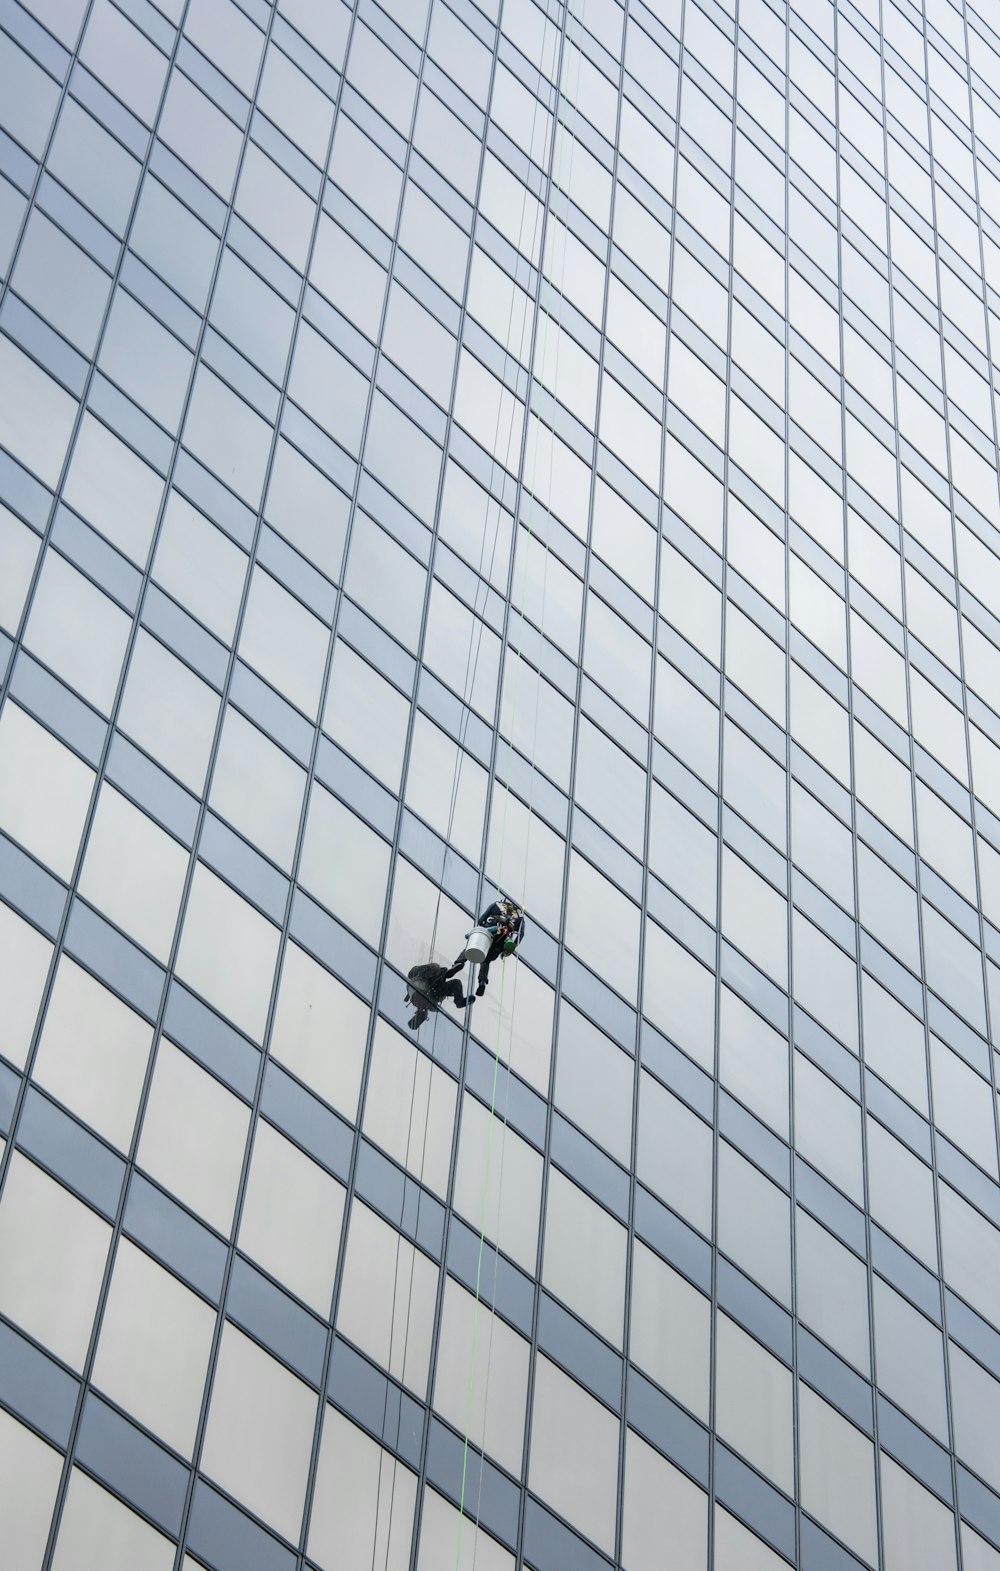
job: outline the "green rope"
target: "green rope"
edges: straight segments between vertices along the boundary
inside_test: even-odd
[[[472,1342],[466,1404],[466,1422],[463,1446],[462,1472],[456,1554],[456,1571],[459,1571],[467,1478],[469,1443],[472,1419],[479,1313],[481,1298],[481,1276],[485,1239],[496,1103],[500,1054],[500,1042],[505,972],[501,968],[501,976],[488,1131],[484,1185],[484,1197],[479,1237],[473,1317]],[[482,1470],[483,1462],[482,1457],[479,1464]],[[498,1262],[493,1265],[496,1272]]]
[[[460,1571],[462,1536],[465,1514],[469,1447],[475,1390],[479,1313],[481,1301],[481,1277],[486,1231],[500,1058],[500,1042],[503,1018],[505,968],[502,963],[496,1036],[494,1051],[481,1222],[479,1234],[473,1316],[472,1341],[466,1401],[466,1420],[464,1433],[459,1513],[456,1547],[456,1571]],[[513,739],[518,711],[524,630],[526,589],[528,570],[528,552],[534,536],[530,513],[525,522],[526,540],[518,622],[518,637],[515,655],[510,731],[508,738],[508,779],[504,781],[504,802],[498,856],[496,891],[498,899],[502,891],[503,862],[506,842],[507,814],[510,792],[509,776],[514,747]],[[538,427],[544,424],[540,413],[531,410],[530,388],[525,419],[535,418],[536,424],[531,480],[526,489],[531,502],[536,502],[538,443]],[[537,358],[539,366],[544,362],[544,353],[552,317],[551,307],[547,302],[542,308],[541,352]],[[550,185],[560,190],[565,141],[559,146],[558,169],[554,171]],[[553,137],[559,134],[559,116],[558,103],[560,96],[568,104],[568,99],[556,80],[556,111],[553,117]],[[542,608],[544,618],[545,587],[548,563],[548,542],[546,538],[545,573],[543,577]],[[567,126],[566,131],[570,144],[570,171],[572,167],[572,150],[575,146],[575,135]],[[567,22],[563,40],[563,53],[569,36],[568,23],[574,13],[567,7]],[[544,280],[544,253],[539,258],[540,277]],[[554,452],[550,450],[550,493]],[[480,1495],[482,1484],[482,1471],[485,1461],[480,1457]],[[551,396],[554,401],[557,397],[554,376]],[[494,1296],[498,1262],[494,1262]],[[557,295],[561,303],[564,297],[562,285]],[[512,1016],[510,1024],[512,1044],[514,1024]],[[527,869],[528,852],[526,840],[525,873]],[[580,70],[578,61],[577,74],[577,97]],[[534,745],[532,751],[532,769],[534,769]],[[558,371],[558,349],[557,345],[556,376]],[[537,727],[538,707],[536,701],[536,731]],[[551,218],[551,194],[548,210]],[[517,521],[515,517],[515,552]],[[498,1194],[498,1228],[500,1198]],[[506,1110],[503,1122],[506,1130]],[[551,495],[547,510],[551,508]]]

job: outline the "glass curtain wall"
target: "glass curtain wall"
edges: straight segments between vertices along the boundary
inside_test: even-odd
[[[0,0],[0,1488],[5,1562],[18,1571],[784,1571],[1000,1571],[1000,1182],[995,1037],[1000,1000],[1000,14],[982,0]],[[526,905],[527,937],[469,1009],[449,1002],[412,1028],[406,972],[459,955],[476,915],[502,889]]]

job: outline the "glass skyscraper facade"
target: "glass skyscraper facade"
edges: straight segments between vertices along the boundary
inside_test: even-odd
[[[11,1571],[857,1571],[1000,1571],[1000,1183],[995,1036],[1000,1005],[1000,12],[986,0],[276,0],[0,0],[0,1558]],[[527,937],[468,1010],[449,1002],[411,1029],[407,971],[457,957],[477,913],[502,889],[526,904]]]

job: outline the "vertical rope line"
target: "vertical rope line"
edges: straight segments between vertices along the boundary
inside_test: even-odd
[[[482,621],[474,615],[479,602],[480,589],[478,585],[473,604],[474,624],[470,634],[461,693],[463,712],[451,789],[445,841],[445,858],[447,856],[454,825],[464,752],[471,712],[471,704],[484,632]],[[499,399],[491,454],[490,481],[487,489],[482,539],[477,572],[481,583],[484,603],[490,587],[483,576],[489,529],[489,515],[491,503],[497,507],[497,519],[493,534],[488,571],[491,579],[502,522],[503,504],[494,497],[492,489],[498,462],[498,451],[503,409],[502,391]],[[391,1366],[397,1300],[399,1263],[402,1235],[397,1231],[396,1251],[389,1333],[389,1360]],[[372,1571],[375,1571],[385,1449],[383,1444],[380,1449],[372,1553]],[[512,280],[511,297],[503,347],[505,372],[510,359],[519,360],[510,347],[517,294],[517,284]],[[411,1267],[407,1293],[401,1383],[405,1385],[405,1371],[411,1320],[414,1271]],[[409,1172],[410,1144],[413,1134],[413,1119],[417,1074],[421,1055],[416,1045],[410,1096],[410,1118],[408,1127],[405,1169]],[[394,1455],[386,1539],[386,1571],[390,1552],[395,1489],[398,1461]],[[431,1081],[429,1077],[419,1177],[423,1182],[430,1118]],[[444,866],[439,883],[430,943],[429,958],[434,954],[442,899]],[[517,245],[519,250],[524,236],[529,190],[525,185],[518,224]],[[501,467],[507,472],[514,431],[514,422],[511,418]],[[531,250],[532,254],[544,206],[540,204],[532,222]],[[534,146],[539,101],[536,94],[533,108],[529,146]],[[437,1017],[435,1012],[428,1076],[432,1074],[434,1045],[436,1041]],[[383,1413],[382,1437],[384,1441],[390,1389],[387,1382]],[[512,550],[516,541],[516,519],[512,519]],[[494,1105],[497,1077],[495,1068],[493,1091]],[[481,1247],[477,1283],[477,1299],[481,1262]],[[503,995],[503,972],[501,972],[501,1007]],[[465,1484],[465,1465],[463,1465],[463,1501]],[[459,340],[456,352],[462,352]]]
[[[482,1220],[479,1236],[470,1359],[466,1401],[466,1422],[463,1446],[461,1485],[456,1547],[456,1571],[460,1568],[467,1479],[469,1440],[472,1418],[479,1312],[481,1297],[481,1279],[489,1189],[499,1063],[505,971],[502,967],[501,973],[496,1042],[494,1056],[485,1168]],[[480,1458],[480,1499],[484,1459]],[[494,1289],[495,1293],[496,1265],[494,1271]],[[498,1216],[500,1199],[498,1188]]]
[[[435,1045],[438,1019],[435,1015],[432,1039],[432,1055],[427,1059],[428,1069],[427,1097],[418,1181],[423,1185],[426,1162],[428,1136],[431,1119],[431,1102],[433,1083],[433,1049]],[[413,1287],[416,1259],[413,1260],[409,1277],[400,1382],[405,1390],[405,1376],[411,1321]],[[410,1119],[408,1127],[405,1169],[409,1172],[410,1145],[413,1134],[413,1115],[418,1067],[424,1056],[413,1043],[415,1058],[410,1097]],[[400,1464],[394,1454],[386,1540],[386,1554],[384,1571],[388,1571],[394,1506],[395,1486]],[[402,1235],[397,1229],[395,1276],[393,1286],[393,1305],[390,1323],[389,1356],[391,1361],[400,1251]],[[378,1529],[378,1492],[373,1540],[373,1571]],[[380,1449],[379,1470],[379,1486],[380,1490],[385,1449],[383,1445]],[[383,1419],[383,1439],[388,1410],[388,1396],[389,1388],[387,1383]],[[414,1242],[413,1247],[416,1254],[417,1246]],[[419,1217],[419,1196],[417,1203]]]
[[[452,782],[445,840],[445,857],[452,836],[464,751],[464,742],[468,729],[471,704],[484,628],[479,627],[474,660],[473,645],[477,631],[475,624],[471,630],[461,693],[463,715]],[[488,571],[492,575],[499,535],[503,505],[493,496],[492,487],[496,467],[502,411],[502,398],[498,407],[491,458],[490,483],[487,489],[483,531],[477,574],[483,585],[484,601],[489,588],[482,576],[487,546],[490,503],[494,503],[499,511],[494,531]],[[413,1109],[420,1052],[417,1048],[410,1094],[410,1120],[407,1139],[406,1166],[408,1171],[413,1122]],[[383,1446],[380,1451],[372,1559],[372,1571],[375,1563],[384,1451]],[[516,294],[512,288],[504,345],[504,368],[512,354],[510,349]],[[398,1235],[390,1324],[390,1357],[395,1323],[400,1235]],[[428,958],[434,954],[443,890],[439,882]],[[413,1273],[411,1269],[407,1301],[403,1359],[404,1372],[408,1342],[412,1301]],[[529,192],[526,187],[522,199],[517,238],[519,247],[523,237]],[[426,1158],[426,1147],[430,1116],[430,1088],[421,1157],[420,1178],[422,1182]],[[388,1561],[396,1472],[394,1465],[390,1503],[390,1518],[387,1538],[386,1565]],[[512,421],[502,466],[506,471],[513,433]],[[436,1041],[437,1019],[435,1014],[430,1057],[433,1064],[433,1052]],[[383,1438],[388,1409],[388,1389],[387,1385],[383,1419]],[[538,103],[536,97],[531,132],[533,142]],[[477,586],[473,609],[478,605],[480,591]],[[457,354],[461,352],[461,340],[456,343]],[[532,226],[537,229],[537,217]]]
[[[446,857],[453,830],[466,740],[470,719],[475,682],[484,633],[483,621],[475,615],[481,589],[477,586],[474,602],[474,625],[471,631],[462,691],[463,714],[459,730],[458,750],[453,776],[446,835]],[[491,587],[483,577],[490,505],[492,500],[499,510],[490,555],[489,571],[491,580],[504,509],[502,504],[491,494],[498,461],[497,453],[502,416],[504,381],[500,379],[501,390],[490,458],[490,479],[487,494],[482,544],[477,572],[482,588],[484,605]],[[519,365],[519,358],[510,347],[518,284],[512,279],[511,299],[503,348],[505,374],[511,357]],[[518,227],[516,248],[519,252],[524,233],[528,198],[531,193],[525,184]],[[514,420],[512,416],[507,436],[501,470],[509,473],[509,461],[514,434]],[[432,955],[435,947],[443,889],[439,883],[430,947]],[[534,146],[539,100],[534,94],[529,147]],[[544,211],[544,204],[540,204],[532,222],[531,252]],[[512,517],[511,550],[515,550],[517,522],[516,517]],[[475,661],[472,660],[472,640],[476,640]],[[530,397],[530,370],[529,366],[529,393]],[[461,354],[461,341],[457,350]]]
[[[542,678],[540,664],[537,674],[531,745],[528,802],[528,816],[522,874],[522,890],[526,882],[530,855],[530,843],[534,817],[532,809]],[[507,1135],[512,1051],[519,970],[515,969],[511,1002],[511,1025],[506,1064],[507,1073],[502,1120],[502,1134],[498,1180],[497,1222],[499,1230],[499,1213]],[[492,1291],[483,1406],[483,1443],[485,1439],[492,1365],[492,1345],[496,1316],[496,1303],[498,1287],[498,1270],[495,1265]],[[556,359],[553,374],[553,400],[557,398],[559,357],[561,345],[562,309],[565,296],[566,247],[564,242],[558,289],[558,303],[556,321],[560,336],[556,339]],[[550,545],[550,530],[546,527],[541,586],[540,631],[544,639],[544,630]],[[552,490],[554,474],[554,440],[550,443],[547,496],[545,508],[547,525],[552,516]],[[481,1464],[477,1496],[475,1522],[476,1532],[473,1554],[473,1571],[475,1570],[480,1520],[484,1469]],[[567,189],[571,183],[576,140],[575,131],[568,128],[569,154],[566,175]],[[578,48],[576,78],[572,107],[579,114],[579,95],[582,72],[582,48]],[[519,674],[523,638],[524,584],[522,582],[521,613],[517,654],[517,670]],[[513,702],[508,757],[512,759],[515,710]],[[586,4],[583,0],[579,22],[582,40]],[[566,37],[568,42],[572,12],[567,6]],[[555,181],[556,186],[561,188],[562,170],[560,166]],[[533,483],[528,495],[535,501],[535,492]],[[536,429],[542,423],[540,415],[536,414]],[[563,149],[560,145],[559,162],[561,166]],[[545,327],[550,316],[546,306]],[[524,579],[528,576],[526,554]],[[541,260],[544,281],[544,256]],[[528,528],[531,539],[530,518]],[[562,97],[569,102],[564,92]]]
[[[482,1274],[495,1126],[506,968],[502,968],[496,1035],[494,1048],[488,1130],[473,1312],[472,1341],[466,1399],[466,1413],[458,1526],[456,1538],[456,1571],[460,1569],[468,1469],[468,1453],[473,1414]],[[529,562],[528,549],[534,536],[530,512],[526,522],[526,546],[523,565],[508,745],[508,767],[504,787],[504,800],[498,853],[496,893],[501,894],[510,789],[510,778],[514,747],[513,740],[519,708],[519,702],[527,578]],[[569,106],[570,101],[557,78],[553,135],[558,141],[558,155],[553,148],[553,160],[558,166],[550,177],[548,205],[551,216],[553,188],[561,188],[565,142],[560,136],[560,98]],[[506,1066],[507,1072],[503,1114],[503,1135],[498,1182],[497,1207],[498,1226],[502,1196],[503,1162],[506,1144],[510,1083],[510,1064],[514,1025],[513,1005],[516,999],[517,973],[515,968]],[[498,1269],[495,1261],[493,1284],[483,1417],[483,1440],[485,1436],[497,1287]],[[560,282],[558,291],[559,307],[556,321],[561,335],[556,341],[556,357],[551,395],[554,404],[557,398],[559,354],[561,339],[562,305],[565,295],[566,250],[564,245]],[[531,466],[531,480],[527,490],[533,504],[536,499],[538,448],[538,430],[543,424],[541,415],[531,409],[531,384],[529,380],[527,419],[534,413],[536,424],[536,437]],[[538,671],[530,758],[531,780],[534,780],[540,698],[541,670]],[[547,302],[543,309],[541,348],[536,351],[536,366],[543,368],[552,311]],[[485,1462],[481,1455],[476,1509],[473,1566],[475,1562],[481,1511],[482,1487]],[[553,423],[550,446],[546,518],[551,518],[552,483],[554,472],[555,431]],[[549,532],[546,528],[542,588],[541,619],[543,635],[549,549]],[[529,798],[523,876],[526,880],[530,845],[530,832],[533,816]],[[569,154],[567,177],[571,176],[576,141],[575,132],[567,123]],[[578,49],[575,98],[579,99],[579,86],[582,73],[582,49]],[[544,253],[539,258],[539,297],[544,284]],[[567,5],[564,32],[567,40],[573,13]],[[559,73],[561,77],[565,48],[560,56]],[[536,96],[531,146],[534,146],[534,117],[538,101]]]
[[[386,1360],[387,1376],[391,1377],[392,1355],[398,1287],[399,1264],[402,1234],[397,1228],[388,1349]],[[376,1503],[373,1532],[371,1571],[375,1571],[381,1501],[382,1480],[386,1451],[384,1444],[380,1443]],[[414,1061],[409,1102],[410,1108],[404,1169],[408,1172],[413,1126],[413,1116],[418,1068],[421,1056],[414,1043]],[[386,1540],[385,1571],[388,1571],[394,1504],[394,1494],[398,1460],[394,1454]],[[411,1264],[400,1383],[405,1388],[406,1360],[414,1270]],[[388,1413],[390,1381],[387,1377],[383,1411],[382,1430],[379,1442],[384,1442]],[[425,1119],[424,1146],[421,1161],[421,1180],[426,1152],[426,1135],[429,1116]],[[405,1201],[405,1182],[404,1178],[404,1205]]]

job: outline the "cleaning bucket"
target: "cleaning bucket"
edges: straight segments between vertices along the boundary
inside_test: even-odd
[[[490,949],[494,935],[486,927],[478,926],[472,930],[467,940],[465,955],[466,960],[478,964],[483,963],[486,959]]]

